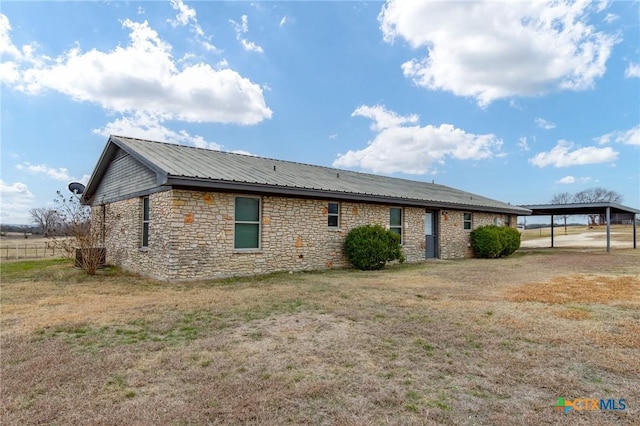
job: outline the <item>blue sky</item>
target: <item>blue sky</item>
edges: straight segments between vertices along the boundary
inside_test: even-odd
[[[87,181],[110,134],[130,136],[440,183],[514,204],[546,204],[554,194],[599,186],[622,193],[625,205],[640,208],[640,2],[629,2],[419,2],[410,0],[379,2],[332,1],[314,2],[189,2],[175,0],[164,2],[2,2],[0,14],[1,160],[1,223],[29,223],[29,208],[51,206],[57,190],[65,191],[69,181]]]

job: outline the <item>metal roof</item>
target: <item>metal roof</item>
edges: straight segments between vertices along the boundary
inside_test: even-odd
[[[574,215],[605,214],[608,207],[611,214],[640,214],[640,210],[614,203],[608,202],[600,202],[598,203],[579,203],[557,204],[529,205],[521,206],[531,210],[531,215]]]
[[[446,208],[468,209],[526,215],[531,214],[528,209],[438,184],[396,178],[313,165],[220,151],[112,135],[87,186],[86,199],[90,199],[107,168],[109,162],[119,147],[158,174],[158,184],[204,190],[226,190],[260,192],[283,195],[334,198]]]

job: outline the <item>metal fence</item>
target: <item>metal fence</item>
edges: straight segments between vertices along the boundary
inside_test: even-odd
[[[8,243],[3,243],[0,247],[0,259],[5,260],[40,259],[47,258],[57,258],[68,257],[68,254],[66,250],[52,242],[42,241],[44,242],[18,243],[14,242]]]

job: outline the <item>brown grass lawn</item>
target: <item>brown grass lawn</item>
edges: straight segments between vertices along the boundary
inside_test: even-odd
[[[448,261],[395,266],[379,272],[338,271],[276,275],[253,278],[179,284],[160,283],[108,269],[90,278],[63,260],[3,263],[1,289],[1,423],[5,425],[40,424],[156,425],[243,424],[500,424],[636,424],[640,415],[640,250],[601,252],[540,251],[519,253],[509,259]],[[626,411],[578,412],[562,413],[554,407],[558,397],[626,400]]]

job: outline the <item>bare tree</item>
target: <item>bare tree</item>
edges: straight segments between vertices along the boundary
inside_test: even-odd
[[[592,188],[581,191],[575,194],[573,201],[577,203],[592,203],[605,202],[620,203],[624,200],[622,195],[614,191],[599,187]],[[598,215],[589,215],[591,224],[595,226]]]
[[[577,203],[591,203],[604,202],[621,203],[623,200],[623,196],[620,194],[614,191],[599,187],[595,187],[597,188],[592,188],[581,191],[575,194],[572,200]]]
[[[32,208],[29,212],[32,218],[32,222],[36,224],[42,231],[44,236],[47,237],[54,235],[61,221],[60,215],[58,213],[55,208]]]
[[[564,193],[559,193],[554,195],[551,200],[552,205],[553,204],[568,204],[572,202],[574,197],[573,195],[568,192],[562,192]],[[567,221],[568,215],[563,215],[565,234],[567,233]]]
[[[61,239],[59,240],[68,253],[76,255],[76,263],[91,275],[95,274],[98,268],[103,265],[105,258],[105,253],[102,247],[102,239],[99,226],[91,227],[92,219],[91,209],[87,206],[81,204],[79,199],[75,195],[65,198],[58,190],[55,202],[58,207],[56,210],[60,218],[59,234],[72,237],[71,240],[67,239]]]

